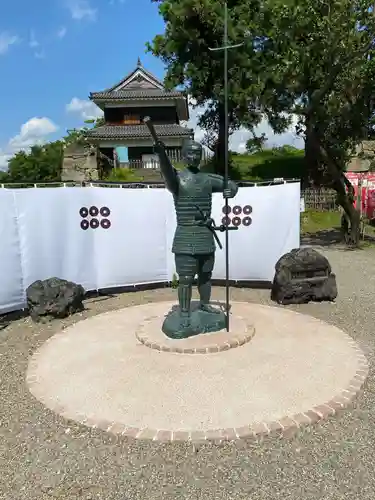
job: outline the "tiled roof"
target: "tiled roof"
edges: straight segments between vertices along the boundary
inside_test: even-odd
[[[123,84],[139,71],[140,71],[145,75],[158,86],[159,86],[163,88],[164,86],[163,82],[157,78],[143,67],[139,58],[138,59],[137,67],[134,70],[129,73],[113,86],[104,91],[109,92],[113,91],[118,87]]]
[[[151,137],[148,128],[143,124],[141,125],[106,125],[92,129],[86,133],[87,137],[93,139],[109,139],[142,138],[142,139]],[[193,130],[176,124],[164,124],[162,125],[155,125],[155,130],[158,136],[162,139],[166,137],[185,137],[193,135]]]
[[[177,91],[173,91],[154,89],[139,89],[135,90],[130,90],[110,91],[96,92],[90,93],[90,99],[95,101],[96,100],[114,100],[141,99],[152,99],[175,98],[184,98],[184,96],[181,92]]]

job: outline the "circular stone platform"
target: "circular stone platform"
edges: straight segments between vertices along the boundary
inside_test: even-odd
[[[27,373],[27,383],[33,395],[50,409],[65,417],[102,430],[131,437],[164,441],[181,440],[197,441],[208,440],[219,441],[272,433],[282,434],[305,424],[310,424],[335,413],[339,409],[349,404],[364,382],[368,371],[366,358],[353,340],[338,328],[306,315],[298,314],[287,309],[237,302],[232,304],[232,324],[255,328],[255,334],[251,341],[237,348],[206,355],[179,354],[151,349],[138,341],[135,334],[148,318],[149,326],[162,324],[163,318],[173,304],[168,301],[136,306],[102,314],[79,322],[52,337],[32,356]],[[242,333],[232,330],[233,337]]]
[[[172,352],[182,354],[207,354],[219,352],[242,346],[253,338],[256,329],[250,324],[248,320],[236,315],[231,317],[230,328],[230,332],[223,330],[216,332],[203,334],[184,339],[172,339],[166,336],[160,328],[161,323],[160,320],[165,314],[165,303],[159,303],[159,313],[146,317],[136,330],[136,336],[139,341],[146,346],[153,349],[166,352]]]

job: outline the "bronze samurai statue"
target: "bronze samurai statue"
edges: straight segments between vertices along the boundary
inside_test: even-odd
[[[161,172],[168,190],[172,193],[176,212],[177,225],[173,242],[172,251],[175,255],[175,266],[179,278],[178,293],[179,309],[169,313],[164,321],[163,328],[164,333],[173,338],[184,338],[200,333],[216,331],[225,328],[225,315],[221,310],[210,305],[211,293],[211,282],[215,259],[215,239],[221,248],[220,242],[215,231],[224,231],[223,227],[216,227],[211,215],[213,193],[222,192],[225,198],[232,198],[237,194],[238,188],[234,181],[229,181],[226,188],[223,176],[200,171],[200,166],[202,158],[202,146],[192,139],[186,139],[182,148],[182,157],[187,166],[184,170],[178,171],[174,168],[167,154],[164,143],[157,136],[150,118],[144,118],[154,140],[154,150],[159,155]],[[196,274],[200,301],[198,306],[195,310],[191,311],[192,289],[193,284]]]

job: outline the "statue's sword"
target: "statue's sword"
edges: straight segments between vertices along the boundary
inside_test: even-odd
[[[200,220],[198,221],[198,225],[207,227],[212,233],[216,242],[218,245],[221,250],[222,246],[221,242],[216,233],[216,231],[226,231],[220,227],[216,226],[214,220],[204,213],[199,206],[195,205],[195,207],[199,212],[201,216]]]
[[[194,205],[195,207],[199,212],[201,216],[201,218],[199,221],[199,225],[207,227],[213,234],[214,238],[220,249],[222,249],[223,248],[220,240],[217,234],[216,235],[216,231],[223,232],[227,231],[228,230],[238,230],[238,227],[232,226],[234,227],[228,227],[223,224],[219,225],[221,226],[216,226],[213,218],[209,217],[208,214],[204,213],[201,208],[197,205]]]

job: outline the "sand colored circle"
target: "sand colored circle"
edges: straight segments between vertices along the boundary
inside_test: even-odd
[[[368,369],[366,358],[353,340],[341,330],[320,320],[282,308],[237,302],[232,304],[232,318],[242,318],[256,329],[252,340],[237,348],[207,355],[181,354],[150,349],[137,340],[135,333],[149,316],[160,317],[160,325],[173,302],[159,302],[125,308],[114,312],[105,313],[79,322],[52,337],[31,357],[27,374],[27,383],[32,394],[49,408],[64,417],[111,432],[142,439],[167,440],[237,439],[245,436],[268,433],[315,422],[332,414],[349,403],[360,389],[366,377]]]

